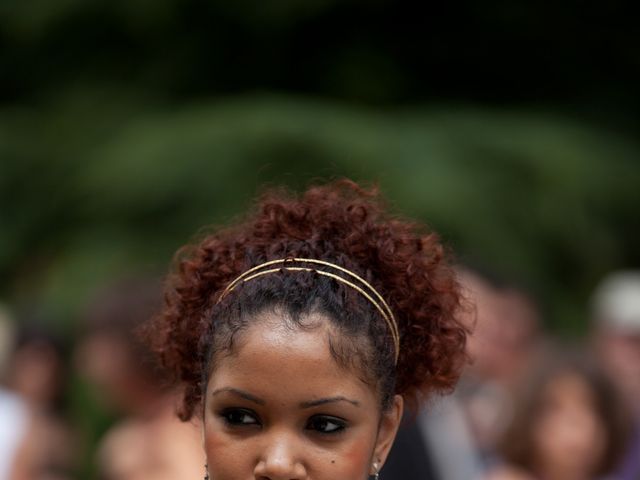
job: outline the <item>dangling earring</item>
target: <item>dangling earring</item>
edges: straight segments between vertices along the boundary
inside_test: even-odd
[[[208,466],[209,465],[205,464],[205,473],[204,480],[210,480],[209,474],[208,471]]]
[[[373,476],[374,480],[379,480],[379,468],[380,468],[377,462],[375,462],[374,461],[373,466],[375,472]]]

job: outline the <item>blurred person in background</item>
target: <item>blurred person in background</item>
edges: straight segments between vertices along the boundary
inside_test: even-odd
[[[100,443],[97,458],[101,480],[181,480],[200,477],[205,462],[198,425],[180,422],[175,414],[176,392],[164,387],[162,372],[137,337],[137,329],[158,310],[161,300],[161,288],[159,282],[145,278],[129,278],[109,286],[98,292],[85,314],[86,330],[76,352],[77,367],[89,381],[95,385],[106,407],[123,416],[106,434]]]
[[[496,444],[510,420],[514,409],[514,392],[521,376],[529,367],[543,343],[542,322],[540,310],[534,297],[517,283],[486,271],[462,266],[459,270],[459,278],[472,305],[472,310],[468,322],[473,325],[473,332],[469,339],[468,347],[472,362],[466,370],[458,387],[456,398],[460,401],[474,443],[486,468],[494,461]]]
[[[385,479],[396,480],[468,480],[482,477],[496,457],[497,442],[510,420],[514,406],[513,396],[519,377],[528,368],[542,342],[540,313],[535,300],[519,285],[492,274],[466,267],[459,267],[458,277],[468,301],[466,323],[473,329],[467,343],[472,362],[465,371],[455,394],[428,405],[415,419],[409,418],[404,422],[383,472]]]
[[[385,480],[471,480],[479,477],[482,472],[481,460],[459,402],[453,395],[428,404],[416,416],[408,415],[402,423],[393,448],[381,473]]]
[[[34,410],[60,412],[63,408],[64,396],[66,388],[67,372],[65,362],[65,348],[60,338],[49,330],[42,321],[23,320],[16,332],[15,344],[9,359],[6,380],[6,384],[15,392]]]
[[[16,470],[14,474],[16,479],[33,480],[62,480],[71,478],[77,464],[77,448],[74,432],[66,418],[65,398],[67,374],[64,345],[43,320],[27,317],[22,318],[21,324],[16,330],[3,377],[3,382],[7,390],[19,400],[21,407],[26,413],[26,421],[22,421],[24,432],[23,440],[16,452]]]
[[[619,480],[611,474],[624,450],[628,431],[625,414],[618,393],[606,372],[595,358],[574,350],[565,348],[541,356],[531,372],[523,378],[517,399],[515,413],[501,441],[502,464],[497,465],[488,476],[488,480]]]
[[[592,298],[593,338],[595,348],[612,378],[623,395],[623,399],[632,416],[633,434],[626,454],[618,470],[619,478],[625,480],[636,480],[640,478],[640,271],[618,271],[604,278],[595,291]]]
[[[26,465],[17,463],[18,456],[27,434],[30,419],[25,403],[15,394],[0,384],[0,480],[10,479],[9,480],[26,478],[23,473]],[[7,312],[0,307],[0,379],[6,375],[8,356],[14,342],[14,329]],[[23,463],[25,459],[21,456]]]

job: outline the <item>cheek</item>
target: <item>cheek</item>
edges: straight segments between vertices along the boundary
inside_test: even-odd
[[[351,438],[334,451],[330,457],[331,464],[319,478],[328,480],[341,479],[358,480],[368,478],[371,467],[372,458],[374,450],[375,431],[372,432],[367,430]]]
[[[217,480],[234,480],[240,478],[250,478],[253,470],[253,466],[252,459],[256,457],[249,442],[241,442],[220,431],[212,431],[210,428],[205,434],[204,445],[208,470],[211,477]]]
[[[205,440],[204,438],[205,445],[205,449],[208,455],[213,451],[217,452],[221,449],[228,448],[229,446],[228,442],[225,440],[225,436],[221,433],[215,432],[211,433],[205,430]]]
[[[367,448],[366,444],[361,444],[359,445],[354,445],[347,449],[346,449],[343,460],[344,469],[342,478],[351,478],[356,479],[368,477],[370,457],[372,453],[371,448]]]

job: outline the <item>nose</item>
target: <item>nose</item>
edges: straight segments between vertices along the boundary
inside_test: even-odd
[[[283,434],[270,437],[262,455],[254,470],[254,478],[257,480],[308,480],[307,472],[300,452],[299,439]]]

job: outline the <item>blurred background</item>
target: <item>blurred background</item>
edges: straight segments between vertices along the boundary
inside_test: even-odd
[[[507,2],[307,1],[100,0],[2,1],[0,7],[0,297],[7,321],[6,390],[33,392],[69,451],[54,453],[66,474],[42,478],[95,478],[98,444],[122,412],[108,407],[91,379],[102,366],[87,366],[85,349],[96,348],[95,334],[106,330],[95,314],[108,286],[130,277],[158,279],[167,269],[174,252],[204,226],[226,224],[248,208],[254,195],[267,185],[287,185],[298,190],[313,180],[346,177],[379,184],[396,212],[423,220],[440,233],[462,264],[515,283],[535,303],[537,328],[553,337],[585,342],[593,333],[592,293],[603,277],[614,270],[639,268],[640,140],[640,34],[632,2]],[[50,387],[23,386],[9,374],[24,365],[48,380]],[[37,345],[35,357],[17,355],[19,345]]]

